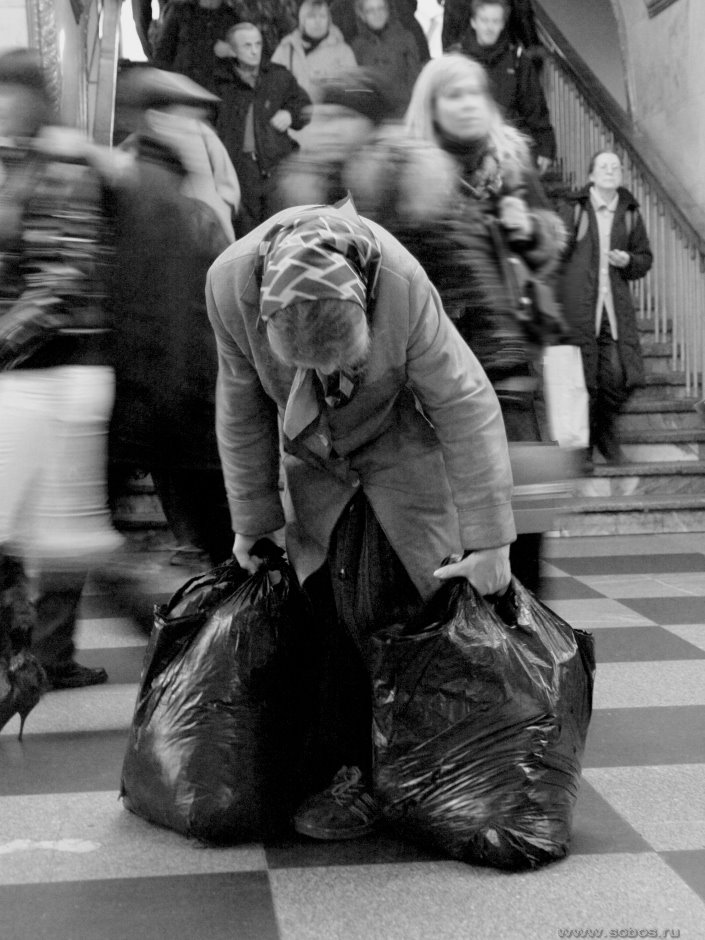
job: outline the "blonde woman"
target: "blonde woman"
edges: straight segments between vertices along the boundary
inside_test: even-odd
[[[557,262],[564,243],[564,229],[558,217],[548,209],[532,165],[526,139],[504,121],[489,92],[486,74],[479,64],[461,54],[449,54],[427,62],[415,83],[405,121],[406,136],[399,142],[393,136],[358,155],[346,178],[360,211],[390,229],[421,262],[441,296],[444,307],[483,366],[499,397],[509,441],[538,441],[540,434],[534,406],[535,381],[531,366],[545,342],[554,339],[522,319],[516,288],[508,266],[509,255],[522,260],[529,271],[545,272]],[[529,588],[539,589],[538,533],[521,536],[512,552],[512,569]],[[431,206],[420,178],[433,179],[438,195]]]

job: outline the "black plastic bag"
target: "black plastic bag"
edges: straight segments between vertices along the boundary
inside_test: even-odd
[[[414,623],[388,631],[373,638],[374,736],[374,783],[384,819],[399,833],[438,848],[457,860],[509,869],[533,868],[567,854],[591,709],[595,661],[592,635],[574,630],[514,580],[506,597],[495,607],[478,595],[466,580],[446,582]]]
[[[226,844],[259,840],[279,833],[287,823],[295,803],[301,798],[300,773],[305,729],[305,693],[298,634],[307,610],[295,578],[281,551],[270,543],[264,553],[259,542],[254,553],[268,560],[258,572],[250,577],[232,561],[188,582],[166,605],[155,608],[155,624],[147,652],[122,772],[121,795],[127,808],[145,819],[207,842]]]

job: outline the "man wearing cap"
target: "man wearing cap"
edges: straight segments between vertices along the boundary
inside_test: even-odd
[[[140,67],[127,70],[119,77],[117,95],[119,112],[127,131],[134,126],[162,142],[178,154],[186,173],[181,186],[183,194],[207,204],[216,213],[229,243],[235,240],[233,221],[239,208],[241,195],[239,182],[227,151],[207,119],[220,99],[187,77],[155,68]],[[133,151],[137,138],[134,133],[120,144],[122,150]]]
[[[114,310],[115,360],[117,391],[111,429],[111,463],[116,479],[137,467],[150,472],[177,544],[171,563],[203,567],[223,561],[230,553],[231,536],[223,481],[215,437],[215,385],[217,370],[215,346],[205,310],[204,289],[207,267],[232,240],[232,227],[226,232],[223,215],[208,200],[189,196],[201,182],[194,170],[210,161],[198,147],[201,133],[171,111],[206,105],[215,97],[185,77],[149,68],[129,70],[119,81],[117,93],[123,115],[127,105],[137,126],[127,143],[132,164],[115,185],[116,239],[110,299]],[[218,195],[211,179],[210,196]]]
[[[217,88],[220,99],[216,129],[232,160],[242,189],[242,205],[236,224],[237,236],[244,235],[275,211],[274,195],[276,187],[275,170],[278,164],[295,150],[296,145],[288,133],[288,129],[299,130],[308,122],[309,97],[286,68],[280,65],[262,61],[262,37],[258,28],[250,23],[239,23],[228,32],[226,50],[221,49],[221,67],[218,74]]]
[[[359,218],[349,204],[341,207],[298,207],[281,212],[223,253],[209,271],[205,297],[218,348],[217,430],[235,538],[234,557],[250,572],[260,563],[249,551],[258,539],[285,527],[288,555],[313,604],[312,625],[320,655],[317,779],[312,790],[334,782],[301,805],[293,820],[297,831],[318,839],[353,838],[371,831],[377,812],[369,790],[371,762],[371,693],[363,656],[371,634],[416,613],[444,579],[465,576],[484,594],[502,591],[509,581],[508,551],[515,532],[510,502],[512,484],[507,445],[497,399],[479,363],[452,326],[421,266],[383,228]],[[283,500],[279,490],[280,424],[285,485]],[[445,557],[466,553],[464,560],[439,567]]]

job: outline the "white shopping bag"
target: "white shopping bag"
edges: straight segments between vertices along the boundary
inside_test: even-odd
[[[563,447],[586,448],[589,443],[589,398],[585,382],[581,352],[578,346],[565,345],[549,346],[543,356],[543,390],[550,437]]]

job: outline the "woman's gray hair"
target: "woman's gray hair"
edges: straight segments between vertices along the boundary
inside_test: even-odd
[[[518,184],[523,174],[532,166],[528,139],[505,121],[489,90],[488,76],[482,65],[461,53],[449,53],[429,61],[424,66],[415,83],[405,118],[406,131],[412,139],[425,140],[443,146],[435,120],[436,102],[441,91],[456,81],[471,78],[476,80],[487,100],[490,116],[490,127],[487,135],[497,154],[502,170],[510,183]]]

